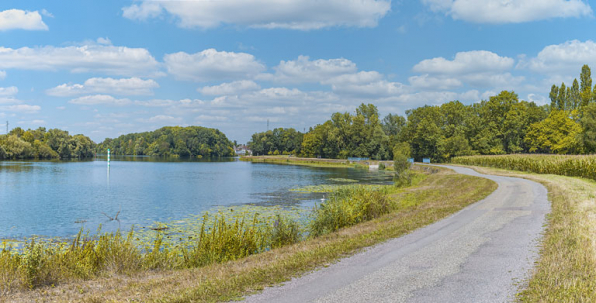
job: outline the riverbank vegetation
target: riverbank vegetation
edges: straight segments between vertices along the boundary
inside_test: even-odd
[[[283,213],[265,218],[258,216],[244,216],[230,220],[229,213],[221,213],[203,220],[195,231],[196,238],[170,245],[175,235],[165,235],[154,239],[149,247],[140,248],[134,244],[136,231],[126,234],[104,234],[94,237],[80,235],[69,244],[29,241],[24,247],[25,254],[16,254],[5,248],[0,255],[0,293],[10,300],[53,300],[76,301],[128,300],[172,302],[229,300],[334,261],[361,248],[399,236],[444,217],[486,196],[496,188],[494,183],[485,179],[459,175],[443,169],[422,169],[427,174],[417,187],[397,188],[390,185],[381,190],[354,185],[350,189],[330,195],[330,204],[321,204],[313,213],[315,223],[307,224],[292,217],[284,217]],[[354,193],[367,201],[357,208],[350,202]],[[461,189],[452,192],[453,186]]]
[[[81,159],[93,157],[94,154],[95,144],[91,139],[83,135],[71,135],[66,131],[55,129],[47,130],[43,127],[33,130],[32,129],[24,130],[18,127],[13,129],[6,135],[0,135],[0,160],[7,159]]]
[[[216,129],[206,128],[197,126],[181,127],[177,126],[175,127],[163,127],[154,131],[139,133],[126,134],[114,139],[105,139],[102,143],[98,144],[97,149],[98,153],[106,153],[109,148],[113,155],[137,155],[160,156],[187,157],[229,157],[235,155],[234,146],[223,133]]]
[[[540,248],[540,257],[528,281],[523,281],[524,287],[518,295],[518,299],[523,302],[596,302],[596,242],[594,238],[596,231],[596,182],[592,180],[551,174],[540,174],[525,172],[515,172],[501,169],[477,167],[475,169],[482,173],[525,178],[541,183],[548,189],[551,211],[547,218],[548,222]],[[510,169],[521,169],[515,163]],[[538,160],[545,158],[541,155]]]
[[[406,111],[406,117],[390,114],[381,119],[376,107],[371,104],[362,104],[353,113],[334,113],[328,121],[311,128],[302,137],[299,149],[284,150],[277,144],[278,138],[257,133],[249,144],[250,148],[269,153],[292,153],[298,156],[343,159],[350,157],[366,157],[376,160],[394,160],[394,148],[403,142],[410,146],[412,157],[419,161],[423,158],[431,158],[433,162],[447,162],[451,157],[471,155],[494,155],[520,153],[585,154],[596,153],[596,86],[592,87],[591,69],[586,65],[581,70],[580,81],[574,80],[573,85],[553,85],[549,96],[552,103],[540,106],[532,102],[519,100],[518,95],[511,91],[503,91],[487,100],[468,105],[455,101],[436,106],[426,106]],[[264,151],[260,146],[271,146]]]

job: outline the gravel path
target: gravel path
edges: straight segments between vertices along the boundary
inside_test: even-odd
[[[546,215],[550,210],[550,204],[547,198],[547,190],[540,184],[525,179],[484,175],[467,168],[449,167],[458,173],[488,178],[498,183],[498,189],[484,200],[480,201],[445,219],[407,235],[370,248],[330,266],[290,281],[281,286],[264,289],[262,293],[246,298],[246,302],[504,302],[513,301],[519,286],[528,276],[538,255],[538,246]]]

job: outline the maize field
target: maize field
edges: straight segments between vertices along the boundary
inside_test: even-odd
[[[514,155],[500,155],[478,156],[470,156],[456,157],[451,160],[452,163],[456,164],[491,167],[543,174],[553,174],[566,176],[579,177],[596,180],[596,155],[548,155],[544,154],[532,155],[527,155],[518,154]]]

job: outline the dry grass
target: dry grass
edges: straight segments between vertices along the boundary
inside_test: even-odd
[[[541,183],[547,187],[552,205],[552,211],[548,218],[548,226],[545,233],[538,262],[531,278],[527,283],[527,288],[518,293],[518,299],[523,302],[596,302],[596,182],[592,180],[554,175],[543,175],[508,171],[499,169],[480,168],[476,167],[477,172],[525,178]]]
[[[398,210],[379,218],[312,239],[234,261],[197,268],[171,271],[149,271],[128,275],[115,275],[88,281],[43,288],[11,294],[0,299],[5,301],[74,302],[211,302],[237,299],[246,294],[254,292],[336,261],[361,249],[405,234],[443,218],[484,197],[496,189],[496,184],[486,179],[453,174],[443,170],[420,183],[422,190],[411,190],[397,196]]]

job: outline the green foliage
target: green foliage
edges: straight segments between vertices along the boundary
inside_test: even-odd
[[[345,227],[352,226],[359,223],[377,218],[392,211],[395,206],[387,196],[385,188],[378,189],[373,187],[361,186],[350,186],[340,188],[331,194],[329,199],[318,205],[314,209],[314,214],[309,229],[311,236],[318,236],[333,232]]]
[[[562,154],[573,153],[578,153],[581,147],[581,143],[579,135],[582,131],[581,125],[572,118],[576,115],[575,111],[570,113],[562,110],[553,110],[545,120],[532,124],[527,133],[525,140],[529,147],[529,152],[552,153]]]
[[[68,132],[57,129],[51,129],[47,132],[45,128],[39,128],[35,130],[28,129],[27,131],[17,127],[7,135],[0,136],[0,159],[66,159],[80,159],[93,157],[94,153],[95,143],[85,136],[81,135],[70,136]]]
[[[300,153],[303,138],[303,134],[292,128],[285,129],[283,128],[276,128],[275,130],[253,134],[251,139],[248,143],[248,145],[254,155],[275,155],[284,154],[282,155],[296,154]]]
[[[581,138],[582,144],[583,142],[584,153],[591,154],[596,153],[596,103],[591,103],[583,108],[583,115],[580,121],[581,127],[582,129]]]
[[[202,157],[226,157],[235,155],[233,143],[227,139],[225,135],[218,130],[196,126],[182,127],[177,126],[175,127],[164,127],[151,132],[135,133],[124,135],[114,139],[107,139],[96,147],[99,153],[107,153],[108,147],[113,155],[138,155],[161,156]]]
[[[390,146],[391,141],[397,136],[396,132],[400,129],[402,120],[395,116],[390,116],[386,117],[383,124],[379,119],[377,108],[371,104],[361,104],[356,110],[356,114],[344,113],[334,113],[330,120],[311,129],[304,137],[302,143],[301,155],[307,157],[312,157],[335,158],[345,159],[349,157],[366,157],[378,160],[392,159],[392,146]],[[391,134],[393,135],[388,135],[385,130]]]

